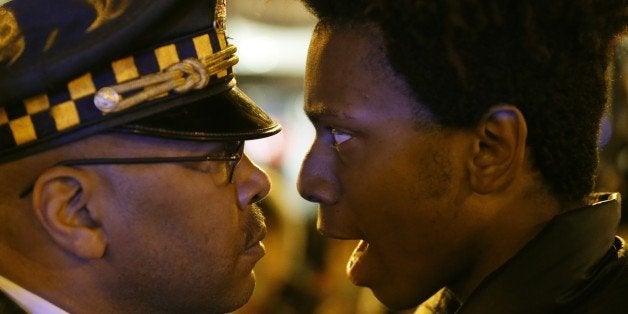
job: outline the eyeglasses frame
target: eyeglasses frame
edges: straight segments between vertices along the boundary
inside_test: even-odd
[[[60,166],[78,166],[101,165],[110,165],[119,164],[123,165],[128,164],[151,164],[168,163],[191,162],[216,161],[231,161],[229,169],[228,182],[233,184],[233,176],[236,168],[243,156],[244,145],[245,141],[234,141],[238,143],[234,153],[219,156],[210,154],[199,156],[156,157],[137,157],[115,158],[95,158],[73,159],[64,160],[56,163],[49,168]],[[34,182],[33,182],[18,195],[21,200],[31,193],[34,187]]]

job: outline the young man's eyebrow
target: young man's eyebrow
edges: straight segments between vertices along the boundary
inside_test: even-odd
[[[313,122],[320,120],[322,118],[334,118],[338,119],[351,120],[356,119],[350,115],[343,111],[331,109],[330,107],[322,106],[316,106],[313,108],[307,108],[304,110],[307,117]]]

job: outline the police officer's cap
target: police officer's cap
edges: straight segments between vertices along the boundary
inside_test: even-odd
[[[12,0],[0,6],[0,161],[12,160],[99,132],[113,130],[168,138],[194,140],[243,140],[265,137],[279,132],[281,127],[236,87],[232,67],[237,61],[234,47],[228,44],[225,32],[226,0],[202,0],[188,1],[166,0]]]

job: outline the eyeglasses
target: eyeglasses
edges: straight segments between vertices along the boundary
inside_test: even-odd
[[[212,161],[225,161],[226,169],[226,182],[233,183],[233,177],[235,169],[243,155],[244,141],[231,141],[227,142],[222,142],[223,146],[219,153],[212,153],[201,156],[162,157],[143,157],[121,158],[98,158],[72,159],[61,161],[52,166],[79,166],[102,165],[127,164],[146,164],[169,163],[197,162]],[[34,181],[18,195],[23,198],[31,193],[34,187]]]

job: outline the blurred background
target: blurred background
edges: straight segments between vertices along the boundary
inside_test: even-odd
[[[235,67],[239,87],[282,124],[284,130],[278,135],[265,139],[247,142],[246,152],[270,174],[273,185],[272,192],[262,205],[266,217],[269,232],[265,242],[267,254],[256,266],[257,286],[250,302],[236,313],[317,313],[403,313],[389,311],[379,303],[368,289],[354,287],[345,276],[345,264],[357,242],[332,240],[321,237],[315,230],[316,206],[301,199],[296,191],[296,180],[301,162],[314,137],[314,131],[302,111],[303,99],[303,74],[309,39],[316,20],[297,0],[228,0],[227,32],[230,42],[237,46],[240,61]],[[628,39],[620,44],[616,60],[616,71],[612,74],[614,86],[608,115],[604,117],[600,132],[601,155],[597,191],[623,191],[624,198],[628,198],[628,103],[626,91],[628,87]],[[623,228],[621,234],[628,236],[627,228]],[[628,216],[624,205],[624,217]]]

